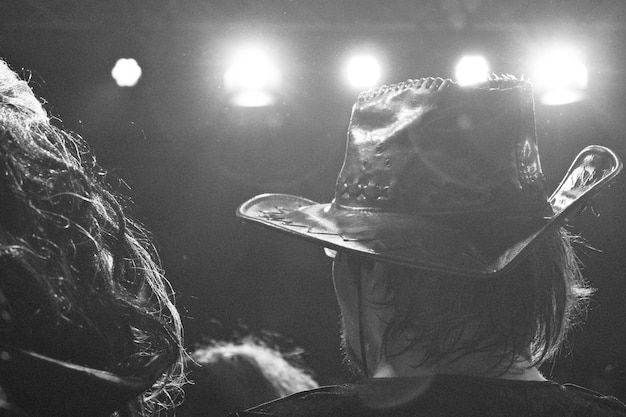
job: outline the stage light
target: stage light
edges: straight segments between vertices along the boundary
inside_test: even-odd
[[[142,69],[134,58],[122,58],[118,59],[111,72],[112,77],[120,87],[132,87],[136,85],[142,74]]]
[[[541,103],[547,105],[559,105],[572,103],[584,99],[586,89],[588,82],[588,72],[580,52],[570,45],[551,45],[537,52],[533,59],[534,67],[531,76],[531,80]]]
[[[255,107],[268,106],[275,103],[281,82],[281,73],[271,54],[263,47],[256,45],[242,47],[233,56],[230,64],[224,74],[224,85],[231,103],[236,106],[247,107]]]
[[[488,78],[489,70],[489,66],[485,58],[481,56],[463,56],[456,65],[455,73],[455,77],[458,83],[462,85],[474,85],[486,81]]]
[[[381,76],[381,68],[376,58],[370,55],[362,55],[356,56],[350,59],[346,67],[346,75],[349,82],[353,87],[360,88],[368,88],[377,85]]]

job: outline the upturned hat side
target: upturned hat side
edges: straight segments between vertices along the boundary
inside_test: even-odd
[[[330,203],[320,204],[302,197],[280,194],[262,194],[242,204],[236,212],[240,218],[272,228],[335,250],[350,252],[386,262],[466,276],[491,276],[504,273],[518,263],[548,229],[562,225],[587,206],[593,197],[610,183],[623,167],[620,159],[609,149],[596,145],[585,148],[576,158],[557,189],[549,196],[540,160],[536,134],[532,85],[527,81],[504,75],[477,86],[462,86],[442,78],[424,78],[372,89],[361,94],[354,105],[349,125],[345,158],[336,183],[334,198]]]

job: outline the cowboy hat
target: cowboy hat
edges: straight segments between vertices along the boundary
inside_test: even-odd
[[[580,152],[556,190],[548,197],[546,181],[541,168],[536,136],[532,85],[527,81],[508,76],[492,78],[478,86],[462,86],[452,81],[439,78],[423,78],[369,90],[361,94],[354,105],[350,122],[344,163],[336,183],[334,198],[331,203],[320,204],[302,197],[282,194],[265,194],[254,197],[240,206],[236,212],[239,217],[315,243],[327,248],[372,258],[379,261],[467,276],[485,277],[502,274],[518,263],[548,229],[561,226],[582,211],[596,194],[610,183],[623,167],[615,152],[600,146],[589,146]]]

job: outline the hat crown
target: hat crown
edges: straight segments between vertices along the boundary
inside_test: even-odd
[[[319,203],[299,196],[280,194],[263,194],[250,199],[238,208],[239,217],[330,248],[385,262],[441,272],[464,277],[494,277],[503,275],[526,257],[542,238],[578,215],[600,191],[608,186],[622,169],[622,163],[614,152],[602,146],[590,145],[580,152],[558,187],[548,199],[537,146],[532,88],[527,81],[504,76],[491,79],[480,86],[467,87],[439,78],[425,78],[373,89],[361,94],[353,108],[344,163],[336,183],[335,196],[331,203]]]
[[[508,77],[492,79],[480,86],[465,87],[441,78],[425,78],[377,88],[361,94],[353,108],[348,134],[348,143],[343,167],[337,180],[334,204],[346,208],[426,214],[464,213],[504,209],[526,214],[542,215],[550,212],[545,178],[541,169],[536,137],[532,87],[528,82]]]

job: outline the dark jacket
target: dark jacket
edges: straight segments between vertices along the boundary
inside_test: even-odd
[[[608,397],[574,385],[552,382],[518,381],[466,376],[441,375],[433,378],[391,378],[371,379],[359,384],[348,384],[324,387],[295,394],[285,398],[267,403],[233,415],[240,417],[375,417],[416,417],[420,416],[435,417],[527,417],[531,416],[552,417],[626,416],[626,406],[614,397]]]

